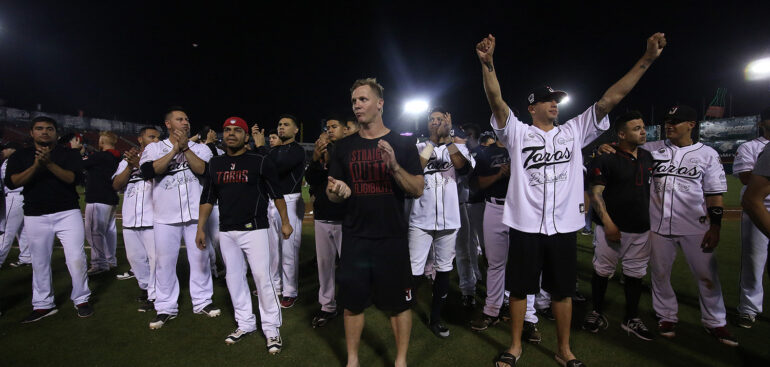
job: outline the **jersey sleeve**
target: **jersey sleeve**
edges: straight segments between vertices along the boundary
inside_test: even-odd
[[[11,189],[15,189],[19,186],[14,185],[11,179],[12,175],[22,172],[29,167],[22,167],[22,162],[20,158],[21,154],[15,153],[9,157],[6,161],[7,165],[3,178],[5,186]]]
[[[586,147],[603,133],[610,127],[609,117],[606,116],[597,122],[596,109],[595,103],[582,113],[579,115],[567,121],[564,125],[568,128],[573,130],[582,140],[582,147]]]
[[[157,148],[159,143],[151,143],[145,147],[140,157],[140,165],[145,164],[143,163],[151,162],[157,159],[156,154]]]
[[[509,114],[505,125],[502,129],[498,128],[496,118],[494,114],[490,117],[490,123],[499,140],[503,142],[507,149],[511,150],[515,148],[516,141],[515,137],[518,130],[524,128],[525,124],[518,119],[513,112],[513,110],[509,108]]]
[[[747,142],[740,145],[737,150],[734,160],[733,167],[733,174],[737,177],[740,173],[747,172],[751,172],[754,168],[756,160],[755,154],[751,148],[750,144],[751,143]]]
[[[767,153],[768,149],[766,148],[760,152],[756,161],[756,163],[752,171],[752,174],[770,178],[770,154]],[[766,147],[770,147],[769,143]]]
[[[727,185],[726,176],[721,162],[718,153],[712,149],[711,149],[707,157],[707,166],[704,172],[703,181],[703,191],[705,195],[714,194],[719,194],[727,192]]]
[[[80,155],[78,151],[72,149],[68,149],[65,154],[67,154],[67,159],[65,160],[65,164],[64,169],[72,171],[75,177],[73,183],[77,185],[83,183],[85,177],[84,173],[83,160]]]
[[[259,173],[261,178],[264,183],[264,187],[269,198],[274,199],[282,199],[283,197],[279,188],[280,182],[278,176],[278,171],[274,161],[265,156],[261,158]]]
[[[218,198],[218,194],[216,188],[215,181],[216,183],[215,171],[212,167],[212,162],[206,162],[205,167],[204,176],[205,178],[203,188],[201,192],[200,203],[203,204],[207,204],[216,205]]]
[[[500,168],[492,168],[490,160],[487,152],[480,152],[476,155],[475,160],[476,164],[474,168],[473,175],[477,177],[483,177],[492,175],[497,173]]]
[[[330,156],[328,164],[328,176],[340,180],[345,180],[344,174],[342,156],[347,149],[345,148],[344,143],[340,143],[340,145],[337,145]]]
[[[406,139],[402,139],[402,146],[398,148],[394,147],[394,149],[397,149],[402,152],[396,156],[397,162],[408,173],[412,175],[423,175],[423,170],[421,166],[417,149],[417,145],[412,143],[414,140]]]
[[[214,155],[207,145],[203,144],[196,143],[192,143],[189,147],[196,155],[199,158],[205,162],[209,162]]]
[[[598,185],[607,186],[607,178],[611,176],[611,171],[609,163],[608,154],[597,157],[592,161],[587,173],[587,179],[590,186],[594,186]]]
[[[125,160],[121,160],[116,170],[111,177],[113,179],[117,176],[121,174],[128,166],[128,162]]]

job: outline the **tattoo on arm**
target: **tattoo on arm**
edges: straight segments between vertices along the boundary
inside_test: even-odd
[[[490,62],[486,62],[485,64],[488,69],[489,73],[490,72],[494,71],[494,68],[492,63]]]
[[[604,185],[595,185],[591,187],[591,204],[601,220],[603,221],[604,215],[609,216],[606,210],[606,205],[602,194],[604,189]]]

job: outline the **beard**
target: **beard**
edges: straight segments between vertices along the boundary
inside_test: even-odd
[[[279,135],[279,139],[281,142],[285,142],[293,138],[294,137],[282,136]]]

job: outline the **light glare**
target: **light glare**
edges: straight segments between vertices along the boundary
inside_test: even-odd
[[[406,102],[404,106],[404,112],[408,114],[417,115],[426,112],[429,106],[428,101],[415,99],[416,100],[411,100]]]
[[[770,78],[770,57],[768,57],[752,61],[748,64],[745,69],[745,79],[751,81],[756,80],[760,80]]]

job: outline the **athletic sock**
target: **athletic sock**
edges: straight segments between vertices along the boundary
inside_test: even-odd
[[[433,285],[433,291],[431,307],[430,322],[435,324],[441,320],[441,311],[446,301],[449,285],[449,272],[437,272]]]
[[[641,279],[628,276],[624,276],[625,282],[624,288],[626,301],[626,311],[625,320],[629,320],[638,316],[638,306],[640,298],[641,292]]]
[[[608,285],[608,278],[602,276],[595,272],[594,271],[591,283],[592,285],[593,310],[602,315],[603,311],[603,304],[606,292]]]

